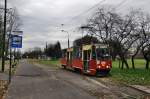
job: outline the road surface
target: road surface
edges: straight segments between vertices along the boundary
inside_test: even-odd
[[[134,97],[123,92],[120,92],[120,90],[116,88],[116,89],[112,87],[112,89],[110,86],[100,85],[95,84],[87,79],[87,76],[80,75],[70,71],[48,67],[43,66],[38,64],[34,65],[29,63],[25,60],[20,63],[20,64],[14,77],[13,78],[8,90],[8,95],[7,93],[6,99],[117,99],[130,98],[132,99],[137,98],[141,98],[143,94],[144,93],[137,92],[139,91],[133,93],[136,93],[140,95],[138,97]]]

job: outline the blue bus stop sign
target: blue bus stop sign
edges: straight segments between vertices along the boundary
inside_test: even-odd
[[[15,35],[11,35],[11,47],[14,48],[22,48],[22,36]]]

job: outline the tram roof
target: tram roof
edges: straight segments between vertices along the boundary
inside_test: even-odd
[[[95,46],[97,48],[104,48],[108,47],[108,44],[92,44],[90,45],[83,45],[83,50],[88,50],[92,49],[92,46]]]
[[[87,45],[84,45],[82,46],[83,50],[88,50],[92,49],[92,46],[95,46],[97,48],[105,48],[109,46],[108,44],[91,44]],[[73,47],[64,49],[62,50],[66,50],[68,52],[73,51]],[[79,46],[74,46],[77,47],[79,48]]]
[[[83,48],[83,50],[88,50],[92,49],[92,45],[84,45]]]

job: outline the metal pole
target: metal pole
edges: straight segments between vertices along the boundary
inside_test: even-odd
[[[46,50],[45,48],[46,59],[47,61],[47,55],[48,49],[47,51],[48,48],[47,43],[46,41]]]
[[[83,34],[84,30],[82,30],[82,47],[83,45]]]
[[[5,0],[5,4],[4,13],[4,27],[3,40],[2,53],[2,72],[4,72],[5,68],[5,42],[6,28],[6,20],[7,6],[7,0]]]
[[[68,37],[68,49],[70,46],[69,35],[69,33],[67,31]]]
[[[14,48],[14,64],[15,64],[16,52],[16,48]]]
[[[9,38],[10,40],[10,47],[9,45],[10,49],[10,59],[9,62],[10,60],[9,71],[9,84],[11,81],[11,77],[12,65],[12,56],[11,43],[11,33]]]

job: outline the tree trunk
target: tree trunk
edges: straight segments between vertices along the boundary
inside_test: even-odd
[[[134,58],[134,56],[131,57],[132,64],[132,68],[135,69]]]
[[[142,52],[145,60],[146,60],[146,63],[145,68],[148,69],[149,69],[149,58],[147,56],[148,53],[146,53],[144,52],[144,48],[142,48]]]
[[[146,60],[146,69],[149,69],[149,60]]]
[[[124,61],[122,59],[122,64],[121,69],[125,68],[124,67]]]
[[[113,54],[112,59],[114,62],[116,59],[116,58]]]
[[[121,60],[119,58],[119,69],[121,66]]]
[[[127,69],[129,69],[129,66],[126,59],[124,59],[124,63],[125,63]]]
[[[122,70],[125,63],[126,68],[129,69],[129,66],[126,59],[123,57],[122,60]]]

